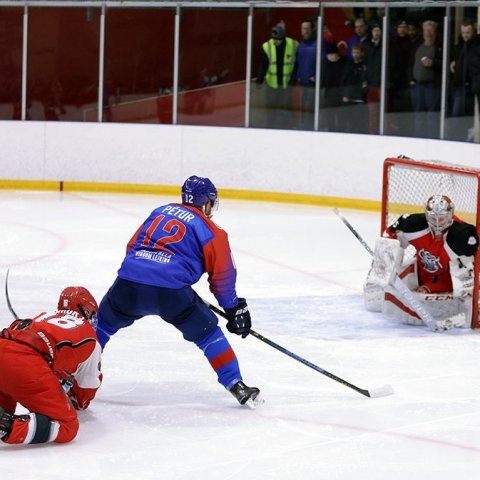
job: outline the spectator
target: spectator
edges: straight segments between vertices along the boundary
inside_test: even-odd
[[[405,20],[401,20],[396,24],[395,34],[391,40],[388,59],[389,59],[389,82],[390,86],[389,93],[389,110],[396,113],[393,124],[389,128],[389,133],[397,133],[406,136],[412,133],[407,118],[407,113],[412,111],[409,87],[409,65],[413,47],[408,32],[408,25]]]
[[[379,134],[380,107],[381,85],[382,57],[382,30],[379,24],[374,24],[371,29],[371,40],[365,46],[365,59],[366,69],[367,91],[368,121],[368,133],[373,134]]]
[[[478,35],[477,38],[477,45],[475,49],[476,54],[471,56],[470,68],[471,88],[472,93],[476,96],[477,102],[477,106],[480,106],[480,54],[478,46],[478,42],[480,42]],[[480,132],[472,129],[469,133],[468,141],[479,141]]]
[[[83,287],[67,287],[61,293],[56,311],[40,314],[31,319],[18,319],[0,332],[0,439],[7,444],[34,444],[50,442],[61,443],[71,442],[75,437],[80,427],[76,410],[85,410],[95,396],[102,380],[100,368],[101,348],[95,332],[97,303],[88,290]],[[14,414],[18,403],[31,412],[20,415]]]
[[[415,21],[411,20],[407,21],[407,31],[410,42],[413,49],[416,49],[422,42],[418,25]]]
[[[367,118],[365,106],[367,89],[366,72],[366,67],[364,61],[364,51],[361,44],[357,44],[352,47],[352,60],[348,62],[342,82],[343,88],[343,96],[342,101],[347,107],[345,110],[345,131],[352,133],[367,133]]]
[[[414,126],[417,136],[425,136],[428,138],[436,138],[439,134],[439,121],[437,121],[434,112],[438,110],[440,92],[441,76],[441,67],[442,57],[441,48],[436,44],[437,36],[437,25],[435,21],[427,20],[422,25],[423,42],[415,49],[412,56],[410,70],[410,86],[412,106],[415,113],[414,122]]]
[[[323,23],[322,32],[322,43],[321,62],[327,61],[326,60],[326,49],[329,44],[336,43],[338,47],[338,45],[328,25],[324,24]],[[342,43],[346,46],[346,42],[343,41]]]
[[[477,34],[473,22],[469,21],[464,21],[461,26],[461,38],[454,50],[453,59],[450,64],[450,70],[452,74],[452,98],[451,115],[454,117],[467,117],[467,124],[457,120],[454,123],[455,128],[453,134],[449,137],[457,140],[466,140],[468,136],[468,130],[471,125],[473,119],[475,103],[475,95],[472,89],[472,81],[478,80],[475,74],[475,66],[480,64],[480,38]]]
[[[329,44],[326,49],[327,59],[321,70],[321,87],[320,110],[321,129],[335,132],[340,131],[344,131],[344,122],[342,117],[343,103],[343,93],[342,80],[344,77],[348,62],[346,57],[339,54],[338,47],[334,44]]]
[[[267,127],[272,128],[291,128],[292,123],[292,90],[290,87],[295,84],[296,76],[296,62],[298,46],[298,42],[290,37],[286,37],[284,27],[277,25],[271,30],[271,38],[262,45],[261,57],[256,82],[258,86],[266,84]]]
[[[315,26],[313,21],[308,20],[301,23],[301,29],[302,41],[300,42],[297,54],[297,79],[298,83],[302,88],[302,114],[301,129],[313,129],[313,118],[315,107],[315,86],[317,47],[317,38]]]
[[[354,29],[355,33],[347,42],[347,51],[346,53],[348,57],[352,58],[351,54],[353,45],[358,44],[363,44],[368,43],[370,39],[370,35],[367,24],[364,18],[360,17],[355,19],[354,25]]]

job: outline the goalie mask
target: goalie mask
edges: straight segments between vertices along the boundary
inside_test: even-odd
[[[78,286],[76,287],[67,287],[60,293],[57,310],[69,310],[77,312],[81,315],[96,329],[96,314],[98,310],[98,306],[96,301],[89,291],[83,287]]]
[[[210,218],[218,208],[218,195],[217,190],[212,182],[208,178],[200,177],[193,175],[188,178],[184,183],[182,187],[182,203],[196,207],[200,209]]]
[[[454,205],[451,199],[445,195],[432,195],[427,201],[425,211],[426,218],[431,231],[436,235],[440,235],[445,230],[449,228],[453,223]]]

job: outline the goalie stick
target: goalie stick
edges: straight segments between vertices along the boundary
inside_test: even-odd
[[[255,331],[250,329],[250,333],[251,335],[290,357],[337,382],[350,388],[367,397],[376,398],[387,396],[393,394],[394,391],[391,385],[386,385],[370,390],[360,388],[318,366],[299,356],[274,342]],[[228,319],[225,313],[217,307],[202,299],[203,302],[214,312],[225,319]]]
[[[8,308],[10,312],[16,321],[19,318],[15,311],[14,310],[10,301],[8,290],[8,283],[9,269],[7,269],[6,277],[5,282],[5,292],[7,304]]]
[[[373,251],[370,247],[355,229],[344,216],[337,208],[332,209],[334,212],[341,220],[353,234],[365,248],[372,257],[374,256],[374,252]]]

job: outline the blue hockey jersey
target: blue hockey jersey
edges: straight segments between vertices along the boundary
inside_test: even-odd
[[[135,233],[127,245],[127,254],[118,272],[118,276],[123,279],[147,285],[171,288],[179,288],[196,283],[204,273],[208,273],[209,288],[222,308],[233,308],[238,302],[235,286],[236,282],[236,270],[229,244],[227,233],[206,217],[202,211],[194,207],[173,203],[156,208]]]

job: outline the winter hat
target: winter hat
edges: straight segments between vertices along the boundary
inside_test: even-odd
[[[281,40],[285,38],[285,32],[283,28],[279,25],[274,26],[271,33],[271,38]]]

